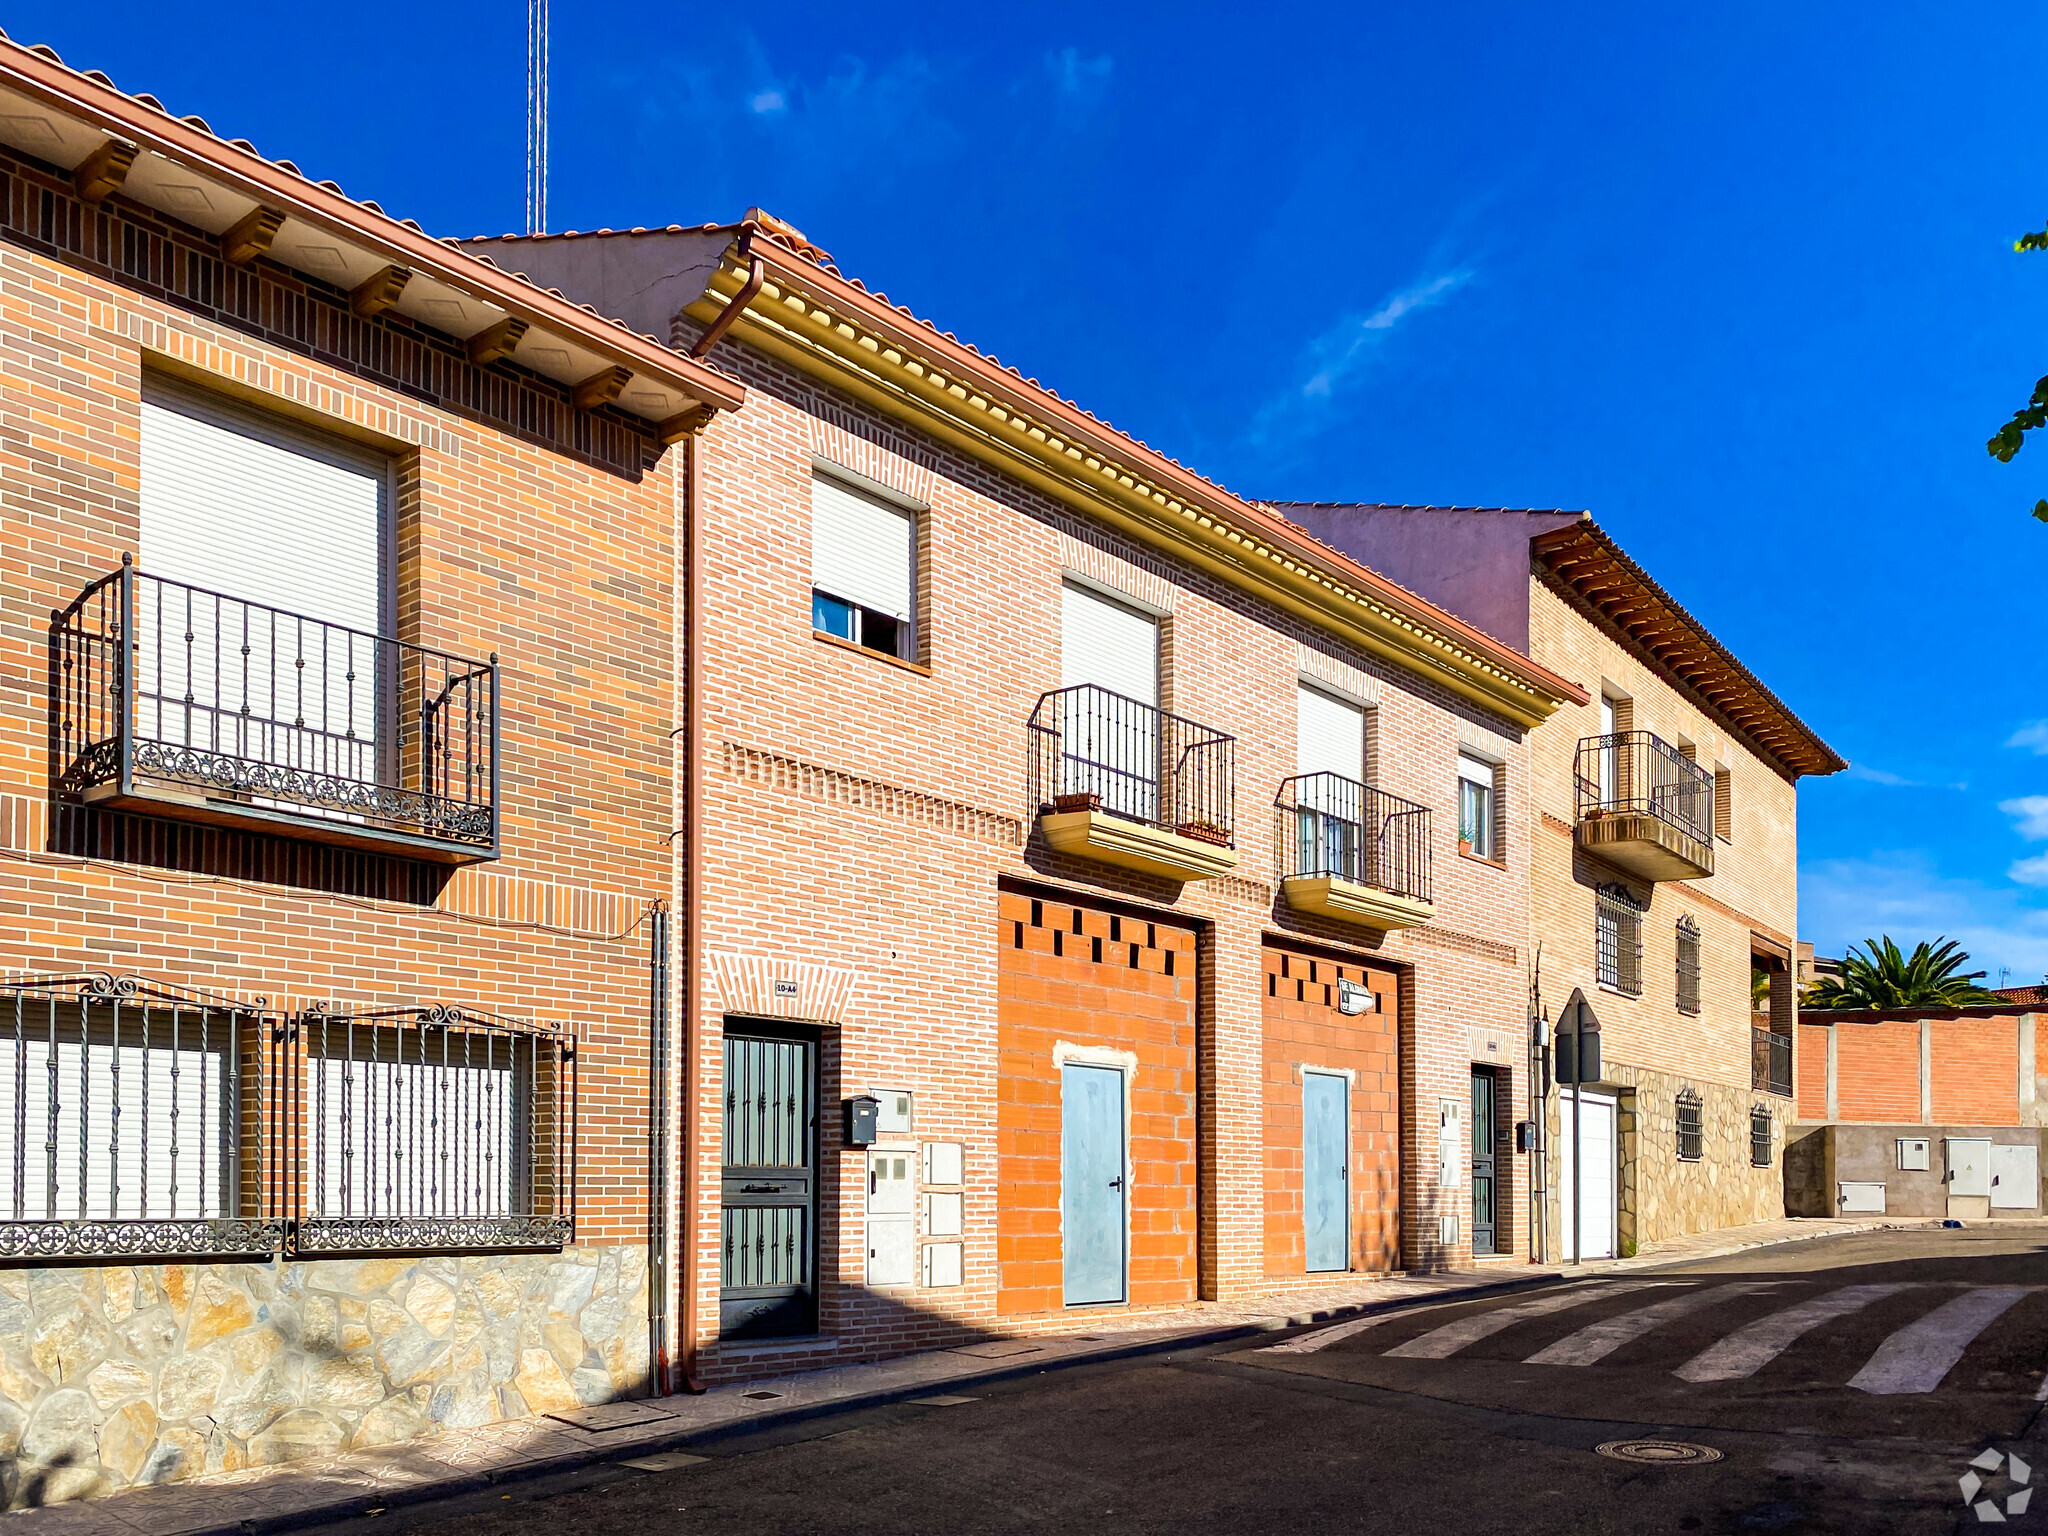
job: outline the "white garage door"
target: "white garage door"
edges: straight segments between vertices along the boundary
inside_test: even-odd
[[[1563,1230],[1561,1251],[1568,1263],[1616,1256],[1616,1148],[1615,1143],[1616,1101],[1608,1096],[1583,1094],[1578,1149],[1574,1157],[1574,1104],[1570,1091],[1561,1094],[1560,1189]],[[1573,1210],[1577,1213],[1577,1242],[1575,1247]]]

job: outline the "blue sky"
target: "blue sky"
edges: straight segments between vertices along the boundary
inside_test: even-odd
[[[2028,7],[1363,5],[931,7],[782,4],[765,10],[555,7],[554,228],[725,220],[758,203],[795,222],[863,279],[1237,490],[1258,496],[1586,507],[1857,767],[1802,790],[1802,931],[1828,952],[1871,933],[1957,936],[1993,974],[2048,975],[2048,700],[2036,612],[2048,573],[2048,530],[2025,512],[2048,488],[2048,442],[2000,468],[1981,444],[2048,368],[2048,255],[2015,256],[2011,239],[2048,219],[2048,160],[2037,127],[2048,13]],[[514,230],[522,218],[523,7],[418,2],[395,33],[286,10],[257,27],[194,26],[183,9],[134,4],[8,6],[9,35],[41,43],[444,234]]]

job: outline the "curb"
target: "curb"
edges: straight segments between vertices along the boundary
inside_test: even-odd
[[[1180,1332],[1168,1339],[1149,1339],[1036,1361],[1006,1363],[926,1382],[872,1389],[610,1446],[594,1443],[573,1453],[477,1472],[451,1470],[448,1477],[391,1489],[346,1494],[306,1507],[213,1525],[182,1527],[177,1536],[266,1536],[270,1533],[313,1529],[391,1509],[416,1507],[459,1498],[465,1495],[703,1443],[890,1404],[963,1387],[988,1385],[1056,1371],[1212,1347],[1320,1324],[1447,1303],[1480,1300],[1596,1278],[1606,1274],[1698,1262],[1769,1247],[1925,1225],[1919,1220],[1874,1222],[1845,1232],[1797,1233],[1705,1254],[1676,1256],[1660,1264],[1623,1261],[1571,1274],[1554,1271],[1499,1279],[1459,1289],[1339,1305]],[[110,1527],[127,1523],[110,1509]],[[145,1536],[145,1526],[130,1528],[134,1536]]]
[[[1358,1303],[1185,1332],[1167,1340],[1151,1340],[1029,1363],[1008,1364],[911,1386],[894,1386],[791,1407],[611,1447],[595,1445],[580,1453],[371,1494],[354,1495],[310,1508],[181,1532],[179,1536],[265,1536],[269,1533],[311,1529],[383,1510],[429,1504],[479,1491],[700,1444],[730,1434],[746,1434],[976,1385],[984,1386],[1065,1369],[1114,1362],[1259,1338],[1291,1328],[1451,1301],[1475,1300],[1564,1282],[1567,1277],[1548,1274],[1490,1283],[1453,1292]]]

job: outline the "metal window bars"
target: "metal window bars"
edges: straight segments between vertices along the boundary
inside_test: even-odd
[[[233,1257],[267,1255],[281,1243],[278,1147],[267,1121],[277,1020],[258,1005],[102,974],[15,979],[0,983],[0,1116],[8,1131],[0,1257],[42,1259],[86,1256]]]
[[[561,1246],[573,1235],[577,1105],[574,1040],[564,1029],[447,1007],[355,1010],[319,1007],[293,1023],[287,1128],[303,1174],[293,1188],[292,1242],[296,1252],[444,1249],[529,1249]]]
[[[1329,771],[1292,776],[1281,783],[1275,806],[1276,864],[1283,878],[1330,877],[1426,902],[1432,901],[1431,809]]]
[[[51,640],[53,708],[51,735],[56,789],[70,798],[163,784],[268,811],[432,839],[489,855],[497,846],[498,702],[496,657],[483,663],[145,573],[125,557],[120,570],[98,579],[54,619]]]
[[[374,1251],[548,1249],[573,1238],[578,1091],[574,1039],[567,1030],[446,1007],[350,1010],[326,1006],[297,1014],[130,977],[90,974],[0,981],[0,1123],[8,1135],[0,1173],[0,1259],[252,1257]]]
[[[1042,811],[1096,810],[1222,846],[1232,846],[1235,738],[1090,683],[1050,691],[1040,698],[1029,720],[1031,796]]]
[[[1623,885],[1607,883],[1596,890],[1596,977],[1600,984],[1634,997],[1641,994],[1642,968],[1641,924],[1646,908]]]
[[[1683,1161],[1699,1161],[1703,1155],[1702,1099],[1692,1089],[1684,1088],[1677,1094],[1675,1106],[1676,1150],[1678,1158]]]
[[[1676,1005],[1679,1011],[1697,1015],[1701,1010],[1700,981],[1701,977],[1700,954],[1701,930],[1691,917],[1680,917],[1675,926]]]
[[[1751,1163],[1757,1167],[1768,1167],[1772,1164],[1773,1144],[1773,1118],[1767,1106],[1757,1105],[1752,1108],[1750,1119],[1751,1147]]]
[[[1575,768],[1577,816],[1581,821],[1607,815],[1648,814],[1702,842],[1711,844],[1714,826],[1714,778],[1712,773],[1649,731],[1631,730],[1581,739],[1577,745]]]
[[[1752,1026],[1752,1089],[1780,1096],[1790,1096],[1793,1092],[1793,1041],[1791,1036],[1768,1028]]]

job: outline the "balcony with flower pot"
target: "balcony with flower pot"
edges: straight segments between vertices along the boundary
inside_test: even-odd
[[[1051,691],[1040,698],[1029,722],[1032,786],[1044,842],[1056,851],[1183,882],[1213,878],[1234,868],[1240,860],[1233,833],[1234,737],[1092,684]]]

